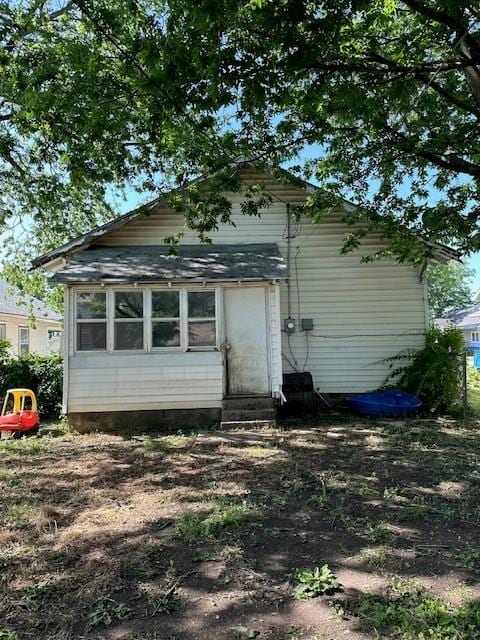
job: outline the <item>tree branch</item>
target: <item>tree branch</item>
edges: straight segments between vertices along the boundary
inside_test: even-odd
[[[480,178],[480,166],[464,159],[453,153],[442,154],[440,155],[432,151],[418,148],[417,143],[409,138],[406,134],[395,129],[393,127],[385,126],[385,131],[395,136],[402,146],[409,152],[427,160],[437,166],[457,173],[461,173],[469,175],[473,177]]]
[[[375,60],[383,66],[368,63],[368,58],[363,62],[350,62],[341,61],[329,63],[316,62],[309,66],[310,70],[323,71],[343,71],[385,75],[385,73],[394,73],[399,75],[410,74],[414,75],[421,73],[437,73],[445,71],[456,70],[461,70],[471,66],[474,63],[480,63],[480,53],[473,59],[461,58],[443,61],[434,61],[427,63],[412,65],[400,65],[388,64],[387,59],[381,60],[382,56],[375,54],[371,54],[372,63]]]

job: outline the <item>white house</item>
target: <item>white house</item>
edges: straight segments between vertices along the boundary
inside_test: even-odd
[[[183,227],[183,217],[159,199],[149,205],[149,214],[135,210],[33,261],[35,267],[42,266],[53,273],[52,280],[65,286],[65,358],[64,409],[77,429],[135,427],[167,421],[180,427],[190,416],[212,422],[232,419],[241,406],[252,419],[272,414],[272,401],[283,402],[283,374],[294,371],[311,372],[315,389],[328,395],[373,390],[383,383],[388,372],[384,359],[406,348],[421,348],[428,323],[426,285],[419,268],[385,259],[365,264],[360,257],[385,246],[379,233],[368,236],[360,249],[342,256],[340,252],[347,226],[342,222],[343,210],[326,215],[320,223],[293,220],[289,207],[303,202],[312,189],[283,184],[248,164],[240,172],[245,183],[261,183],[273,200],[259,218],[241,215],[242,194],[231,194],[234,226],[223,224],[211,235],[212,245],[202,245],[194,234],[187,231],[177,256],[170,256],[163,240]],[[438,247],[439,259],[452,257],[446,248]]]
[[[475,303],[464,309],[456,310],[449,314],[449,318],[447,319],[442,318],[435,321],[435,322],[438,327],[440,322],[447,323],[448,326],[455,326],[462,331],[467,348],[471,351],[478,350],[480,349],[480,303]]]
[[[63,326],[61,316],[48,307],[44,302],[31,296],[21,293],[4,280],[0,280],[0,340],[8,340],[14,355],[21,355],[27,353],[47,354],[60,351]]]

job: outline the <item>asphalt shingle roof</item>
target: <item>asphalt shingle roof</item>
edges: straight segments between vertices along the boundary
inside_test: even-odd
[[[454,311],[450,316],[451,321],[458,327],[465,329],[477,328],[480,324],[480,304],[475,304],[465,309]]]
[[[41,300],[20,292],[7,282],[0,279],[0,314],[4,314],[27,317],[33,314],[35,318],[55,321],[59,321],[62,319],[60,315],[56,313]]]
[[[120,283],[175,281],[254,281],[287,278],[287,266],[275,243],[263,244],[215,245],[180,245],[177,255],[170,255],[169,247],[165,245],[107,247],[103,246],[94,246],[72,256],[64,267],[57,271],[51,279],[53,283],[71,283],[116,282]]]

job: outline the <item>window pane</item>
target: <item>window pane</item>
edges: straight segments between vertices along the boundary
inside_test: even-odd
[[[135,321],[133,322],[116,322],[115,327],[114,348],[117,350],[143,350],[143,322]]]
[[[77,319],[102,319],[106,317],[106,292],[92,292],[80,293],[77,293]]]
[[[106,322],[86,322],[77,324],[77,350],[83,351],[84,350],[106,350]]]
[[[115,318],[143,318],[143,292],[139,291],[134,292],[115,292]]]
[[[152,291],[152,317],[168,317],[172,318],[179,317],[179,292],[175,291]]]
[[[215,321],[194,321],[189,323],[189,346],[214,346],[216,343]]]
[[[167,321],[168,322],[152,322],[152,347],[175,347],[180,346],[180,323]]]
[[[19,327],[19,351],[20,355],[23,355],[29,353],[29,329],[25,327]]]
[[[1,340],[5,340],[6,338],[6,324],[2,323],[1,325],[0,323],[0,338]]]
[[[189,318],[210,317],[215,317],[215,291],[203,291],[201,292],[188,292],[188,312]]]

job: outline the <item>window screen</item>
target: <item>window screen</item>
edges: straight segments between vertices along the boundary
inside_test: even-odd
[[[106,350],[107,338],[106,297],[106,292],[77,292],[76,297],[76,321],[77,325],[76,334],[78,351],[87,351]]]
[[[199,347],[214,346],[216,343],[216,310],[215,291],[196,291],[194,292],[188,292],[188,345],[191,347]]]

